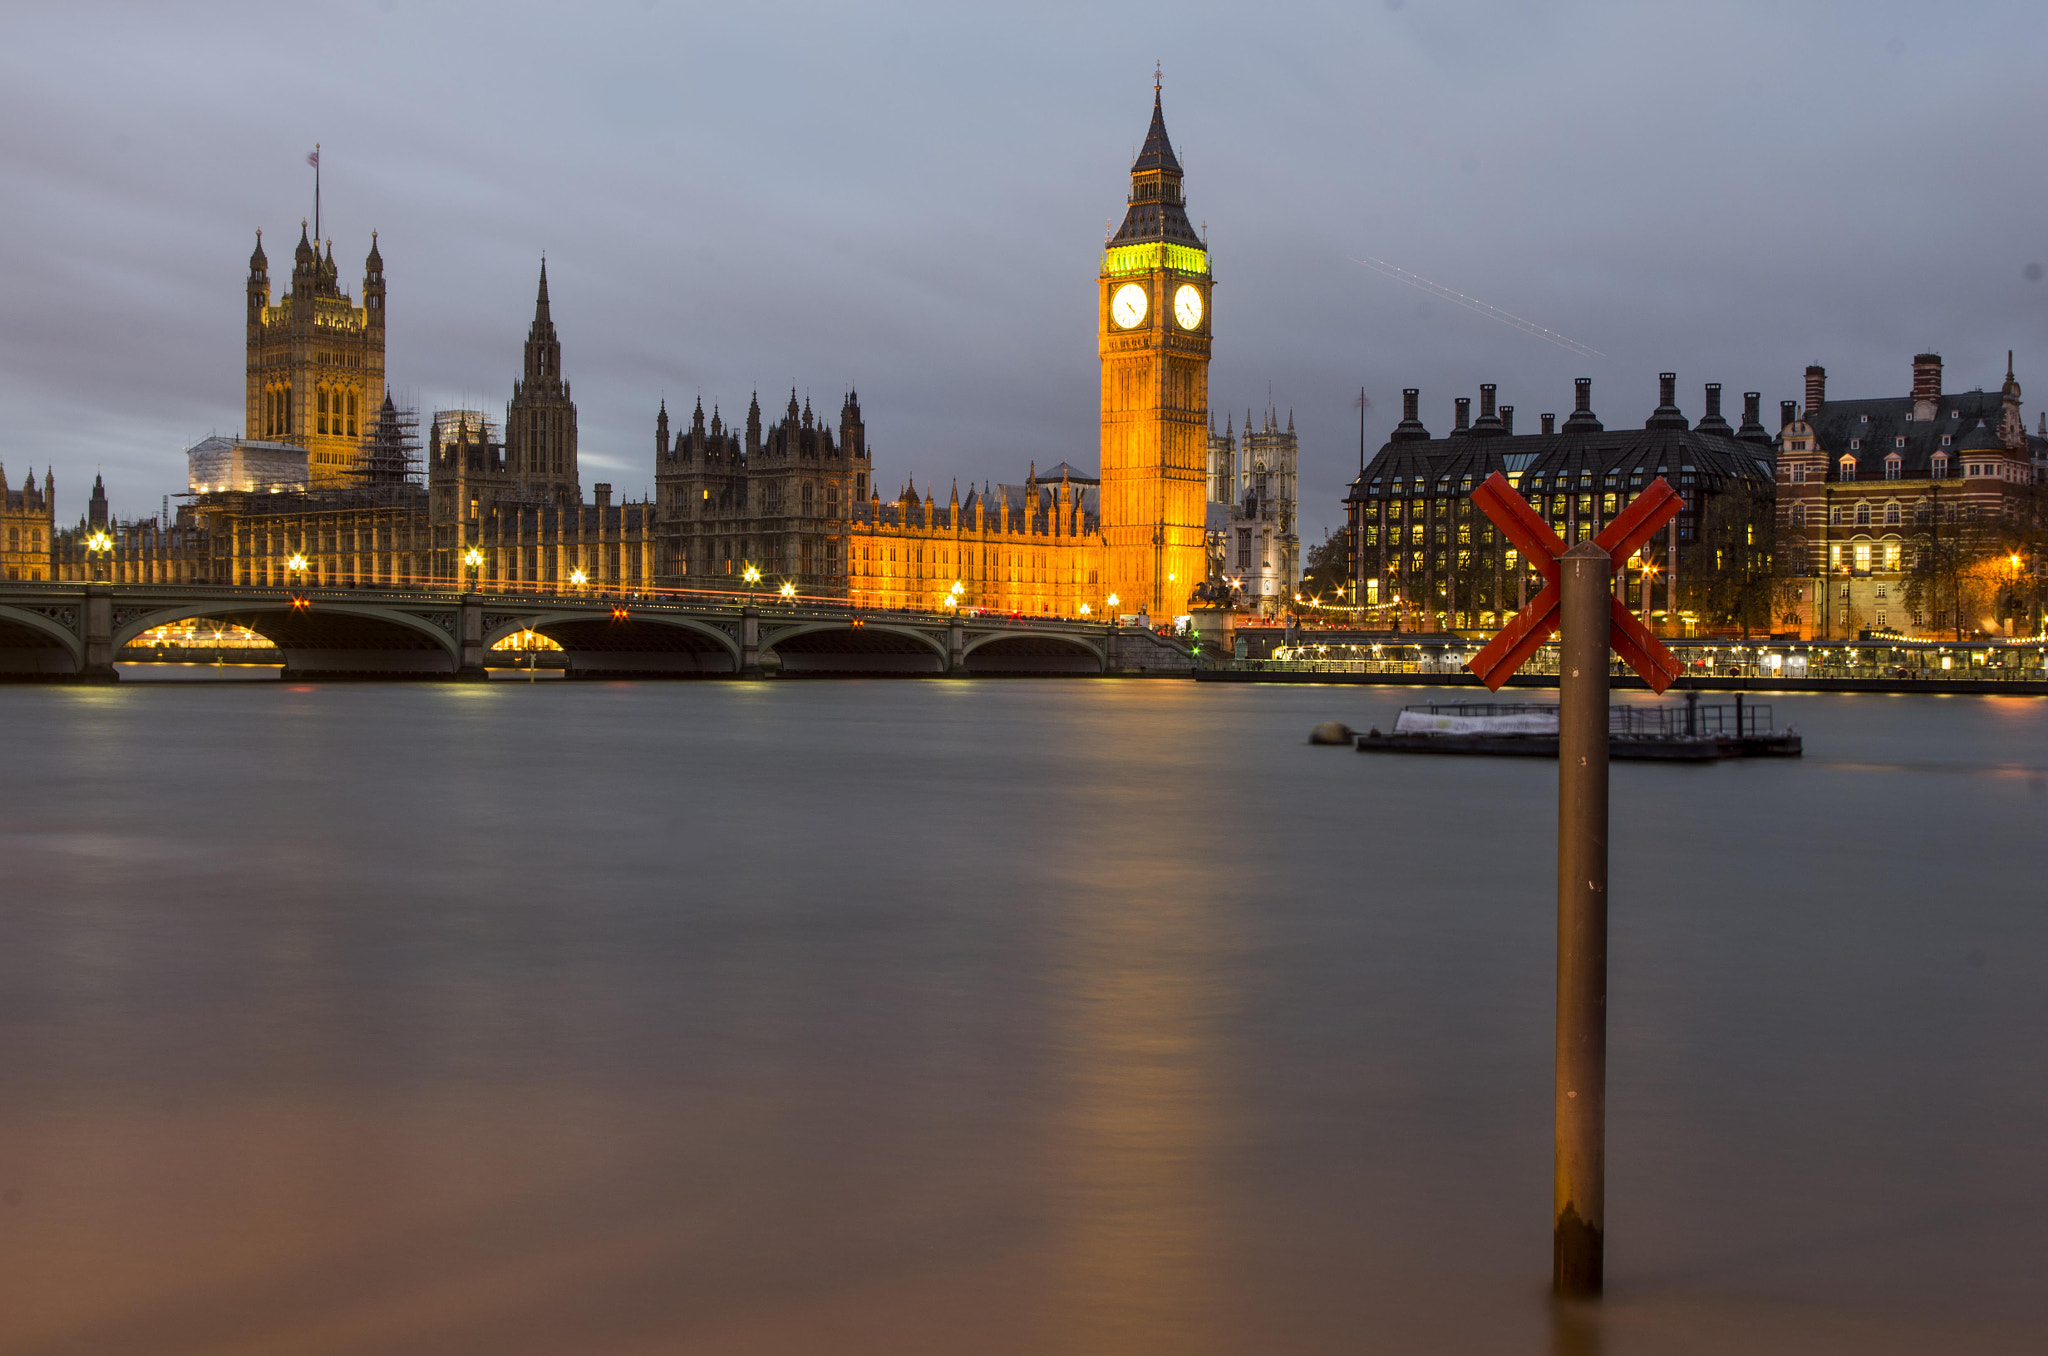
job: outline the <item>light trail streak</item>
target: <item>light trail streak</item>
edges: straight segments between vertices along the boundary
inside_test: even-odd
[[[1442,299],[1458,304],[1524,333],[1550,342],[1582,356],[1605,358],[1604,353],[1536,323],[1434,282],[1386,261],[1367,256],[1358,261],[1364,265],[1393,279],[1401,281]]]

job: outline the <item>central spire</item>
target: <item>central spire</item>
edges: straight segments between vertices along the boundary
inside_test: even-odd
[[[1182,191],[1183,170],[1174,153],[1164,121],[1160,84],[1155,73],[1155,98],[1150,125],[1142,148],[1131,169],[1132,181],[1125,220],[1109,241],[1110,246],[1150,242],[1164,242],[1201,247],[1202,242],[1186,215]]]

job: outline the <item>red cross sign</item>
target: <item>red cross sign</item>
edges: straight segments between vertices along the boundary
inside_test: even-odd
[[[1536,513],[1503,475],[1496,471],[1473,492],[1472,499],[1544,576],[1546,586],[1467,665],[1495,692],[1557,630],[1559,622],[1559,558],[1568,549],[1544,518]],[[1681,497],[1660,476],[1593,538],[1617,566],[1650,540],[1684,506]],[[1682,671],[1677,659],[1617,597],[1611,600],[1611,647],[1656,692],[1661,694]]]

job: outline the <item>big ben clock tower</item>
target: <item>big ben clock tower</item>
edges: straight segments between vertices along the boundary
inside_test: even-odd
[[[1208,424],[1207,379],[1211,340],[1209,300],[1212,283],[1205,244],[1189,223],[1182,196],[1182,171],[1169,144],[1155,78],[1155,106],[1144,147],[1132,168],[1127,214],[1105,250],[1099,281],[1098,333],[1101,368],[1101,519],[1108,579],[1126,613],[1142,607],[1157,619],[1179,614],[1207,570],[1204,540]]]

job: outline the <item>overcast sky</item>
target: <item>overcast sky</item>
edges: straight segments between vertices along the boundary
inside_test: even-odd
[[[1903,394],[1914,351],[1940,350],[1953,388],[1995,384],[2013,347],[2021,380],[2048,398],[2048,183],[2041,166],[2048,5],[2032,4],[1439,4],[1424,0],[1209,6],[463,5],[434,0],[333,0],[325,5],[9,4],[0,13],[1,455],[11,482],[55,464],[61,520],[80,513],[95,470],[105,472],[117,513],[144,517],[184,486],[183,447],[242,424],[242,278],[259,226],[280,279],[313,196],[305,152],[323,143],[323,225],[352,294],[374,228],[390,280],[388,378],[403,403],[502,410],[518,370],[541,251],[579,412],[584,483],[649,490],[656,403],[778,407],[793,386],[827,414],[857,385],[882,486],[1021,478],[1029,460],[1096,465],[1095,279],[1105,224],[1120,216],[1158,61],[1193,220],[1207,225],[1216,275],[1212,407],[1291,409],[1300,432],[1303,537],[1331,527],[1358,457],[1357,388],[1369,392],[1368,445],[1382,442],[1412,384],[1433,431],[1450,426],[1453,398],[1494,380],[1523,427],[1570,405],[1573,376],[1592,376],[1595,409],[1612,428],[1647,417],[1660,369],[1679,372],[1682,408],[1697,418],[1703,381],[1794,399],[1807,362],[1826,364],[1833,394]],[[1369,254],[1549,328],[1605,355],[1588,358],[1367,269]]]

